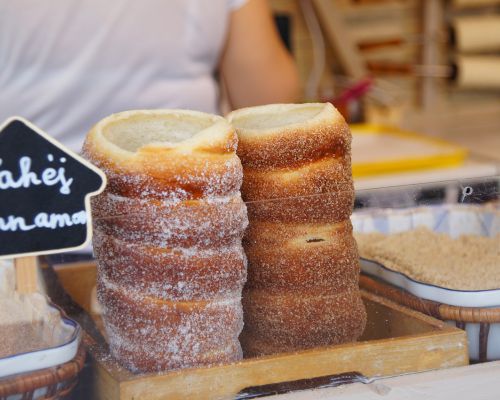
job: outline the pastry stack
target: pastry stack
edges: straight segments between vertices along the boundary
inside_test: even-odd
[[[366,321],[366,315],[358,287],[359,270],[357,249],[350,221],[354,197],[350,153],[351,137],[349,129],[343,118],[330,103],[297,105],[272,105],[241,109],[230,114],[228,118],[235,128],[239,137],[238,153],[244,168],[242,195],[247,204],[250,223],[244,239],[244,246],[249,262],[248,277],[243,296],[245,326],[240,338],[245,354],[249,356],[262,355],[354,341],[362,334]]]
[[[223,118],[199,112],[172,110],[123,112],[104,119],[91,130],[84,145],[84,155],[107,174],[108,182],[106,190],[92,201],[94,228],[93,246],[98,265],[98,297],[104,309],[104,320],[112,354],[120,363],[134,371],[146,372],[224,363],[241,359],[242,354],[238,339],[243,324],[241,294],[246,277],[246,261],[241,241],[247,222],[246,208],[241,198],[242,166],[236,154],[237,137],[233,129]]]

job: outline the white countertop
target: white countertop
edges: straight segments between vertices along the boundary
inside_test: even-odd
[[[402,121],[402,129],[416,132],[431,137],[442,139],[466,148],[469,152],[469,156],[463,165],[450,168],[441,168],[357,178],[354,183],[357,190],[370,189],[413,184],[430,184],[442,181],[472,179],[500,175],[500,102],[487,106],[479,104],[475,107],[470,106],[461,108],[453,107],[443,110],[432,110],[426,113],[420,112],[409,112]],[[393,146],[392,151],[399,152]]]
[[[334,388],[317,389],[291,393],[282,395],[271,396],[273,400],[325,400],[332,399],[353,400],[375,399],[388,400],[441,400],[446,399],[465,400],[500,399],[500,361],[494,362],[486,363],[463,367],[447,369],[415,374],[411,374],[381,379],[369,384],[358,383],[350,384]]]
[[[456,181],[500,175],[500,163],[496,163],[491,161],[482,161],[471,159],[465,161],[463,165],[455,167],[432,169],[372,176],[359,178],[354,178],[354,185],[356,190],[363,190],[387,187],[420,184],[431,184],[446,181]]]

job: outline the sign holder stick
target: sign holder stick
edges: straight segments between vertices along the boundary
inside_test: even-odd
[[[16,287],[18,292],[22,294],[27,294],[37,292],[37,280],[38,260],[38,256],[29,256],[25,257],[21,257],[15,258],[16,282]]]

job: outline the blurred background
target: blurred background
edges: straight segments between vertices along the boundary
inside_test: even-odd
[[[481,235],[497,234],[491,215],[498,215],[500,178],[500,0],[268,0],[280,36],[295,61],[300,79],[300,102],[332,102],[352,126],[352,166],[356,195],[354,217],[372,227],[371,208],[407,209],[416,206],[443,205],[446,214],[456,206],[484,203],[485,209],[466,220],[458,213],[456,225],[465,230],[475,226]],[[138,2],[116,1],[116,10],[105,2],[73,1],[79,11],[66,14],[53,2],[53,8],[60,11],[60,26],[48,23],[43,13],[51,14],[46,3],[22,7],[21,0],[0,0],[0,42],[8,51],[0,52],[0,114],[21,114],[52,134],[67,134],[78,152],[85,132],[99,119],[113,112],[136,108],[186,108],[225,113],[230,110],[229,96],[218,108],[219,92],[215,85],[244,81],[243,92],[278,93],[257,69],[245,70],[251,59],[268,59],[284,50],[265,53],[265,39],[256,46],[240,46],[241,35],[236,45],[228,46],[238,57],[226,77],[217,57],[223,53],[225,27],[231,11],[226,7],[223,19],[211,0],[192,2],[195,18],[192,25],[184,24],[176,13],[171,19],[179,26],[171,27],[164,19],[166,14],[154,12],[157,24],[146,23],[136,15],[144,5]],[[42,271],[51,299],[80,323],[93,342],[86,345],[107,363],[111,358],[96,343],[103,343],[101,311],[96,296],[96,269],[89,248],[83,252],[49,256]],[[63,39],[59,56],[54,63],[50,52],[60,49],[51,40],[41,40],[36,29],[25,36],[18,47],[18,21],[9,17],[8,9],[22,17],[28,15],[54,29],[53,39]],[[495,332],[500,336],[500,309],[496,304],[495,320],[480,320],[475,329],[481,343],[478,347],[481,361],[497,359],[498,351],[487,359],[489,323],[495,324]],[[370,326],[381,330],[385,338],[406,328],[391,310],[387,318],[376,311]],[[167,86],[167,101],[158,82],[165,82],[164,67],[172,68],[174,80],[183,81],[193,64],[196,73],[201,68],[205,86],[195,79],[186,86]],[[67,37],[73,22],[67,16],[74,17],[86,30],[93,31],[95,25],[101,28],[104,36],[111,32],[109,43],[97,35],[94,43],[77,29],[73,32],[76,45]],[[73,393],[73,399],[89,399],[88,380],[94,376],[89,361],[78,386]],[[266,7],[263,18],[254,17],[246,27],[257,27],[257,37],[274,23]],[[431,222],[439,229],[453,225],[438,212]],[[187,7],[185,0],[157,0],[156,5]],[[104,21],[111,15],[111,23],[98,23],[91,6],[97,4]],[[245,8],[243,0],[221,1],[217,4]],[[251,98],[254,103],[286,102],[275,98]],[[413,227],[418,209],[407,213],[409,226]],[[169,54],[162,45],[165,40],[180,52]],[[144,38],[150,24],[154,28],[150,43]],[[84,366],[81,355],[71,378]],[[184,50],[189,50],[186,64],[179,61]],[[279,66],[263,62],[265,72]],[[188,32],[188,47],[178,32]],[[466,329],[465,321],[454,321],[457,328]],[[253,74],[264,88],[249,82]],[[235,103],[232,97],[234,109],[253,104]],[[32,105],[32,114],[24,114],[27,104]],[[270,82],[279,82],[283,69]],[[208,32],[217,30],[210,44]],[[279,39],[272,28],[273,41],[279,44]],[[492,333],[490,343],[500,343]],[[408,323],[408,335],[412,334],[413,324]],[[401,226],[401,219],[395,218],[394,226]],[[387,217],[378,225],[389,226]],[[215,19],[208,23],[208,10]],[[32,90],[39,82],[37,97]],[[124,47],[115,46],[116,37]],[[175,34],[165,35],[165,27]],[[37,38],[48,47],[38,46]],[[296,90],[286,94],[295,98]],[[251,37],[246,28],[243,37]],[[61,73],[67,66],[70,74]],[[73,380],[65,393],[72,390]]]
[[[346,112],[351,120],[364,120],[368,122],[403,124],[408,127],[423,126],[417,120],[425,115],[444,124],[459,114],[471,118],[476,115],[481,121],[481,128],[498,127],[500,115],[500,2],[493,0],[418,1],[414,0],[270,0],[282,35],[293,54],[298,65],[306,100],[335,100],[339,103],[348,102]],[[359,89],[345,100],[342,96],[346,89]],[[358,108],[351,99],[361,94],[362,101]],[[369,76],[371,80],[367,88],[360,84]]]
[[[281,34],[294,56],[300,73],[305,101],[332,101],[350,123],[361,123],[365,125],[353,125],[353,168],[357,189],[461,179],[474,179],[498,174],[500,147],[500,1],[490,0],[270,0]],[[403,131],[411,131],[422,137],[441,140],[458,147],[437,149],[431,141],[417,151],[414,138],[400,136]],[[453,202],[461,189],[455,185],[451,192],[444,189],[443,196]],[[425,163],[423,158],[434,158],[433,162]],[[387,136],[389,126],[394,131]],[[447,162],[445,153],[452,156]],[[492,192],[498,193],[495,183]],[[408,166],[411,159],[417,162]]]

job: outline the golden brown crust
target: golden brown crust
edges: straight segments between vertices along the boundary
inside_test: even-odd
[[[219,162],[215,163],[206,162],[201,165],[196,165],[195,161],[188,159],[177,163],[176,171],[171,171],[174,175],[168,176],[167,170],[162,177],[156,177],[142,173],[132,173],[128,171],[122,172],[112,167],[105,162],[96,158],[85,149],[83,155],[104,172],[108,179],[107,191],[117,195],[138,198],[154,198],[164,200],[194,200],[211,196],[224,196],[237,193],[241,187],[243,174],[240,162],[234,154],[224,159],[219,158]]]
[[[128,198],[111,194],[107,190],[100,195],[92,198],[92,208],[94,229],[121,240],[165,247],[187,247],[210,248],[216,246],[230,246],[241,242],[243,232],[248,223],[246,208],[239,194],[225,198],[217,198],[171,202]]]
[[[181,302],[163,301],[162,303],[130,298],[120,291],[102,287],[102,283],[98,283],[98,297],[104,306],[106,314],[105,322],[114,325],[123,337],[127,337],[132,341],[139,343],[150,337],[157,343],[174,340],[184,343],[189,339],[195,344],[208,343],[214,346],[237,337],[243,326],[239,298],[219,302],[199,301]]]
[[[237,137],[233,129],[223,118],[203,113],[178,110],[167,110],[145,111],[140,110],[116,114],[104,119],[94,126],[87,136],[83,148],[83,155],[104,171],[108,178],[108,191],[117,195],[134,197],[168,199],[195,199],[207,196],[223,196],[237,192],[241,186],[242,174],[241,163],[236,155]],[[119,131],[120,124],[126,127],[151,118],[159,123],[167,124],[185,119],[190,123],[202,124],[200,131],[190,138],[179,143],[155,142],[131,149],[127,148],[126,143],[120,142],[119,134],[115,134],[113,130]]]
[[[189,353],[195,351],[201,354],[216,350],[226,346],[232,341],[237,344],[237,337],[243,326],[240,296],[218,300],[176,301],[168,301],[146,296],[129,288],[125,289],[112,284],[100,275],[97,284],[97,290],[98,298],[104,308],[106,329],[110,337],[110,344],[112,348],[119,347],[121,342],[126,342],[129,348],[134,347],[139,351],[145,347],[169,354],[174,359],[181,359],[186,356],[185,360],[188,364],[192,359]]]
[[[267,200],[252,202],[247,203],[248,216],[251,221],[265,221],[287,223],[335,223],[350,218],[355,196],[354,190],[343,190],[339,191],[317,195]]]
[[[98,261],[98,297],[103,307],[105,324],[112,354],[124,365],[136,371],[156,371],[233,361],[242,358],[242,353],[237,338],[243,326],[241,292],[246,273],[246,260],[241,247],[241,239],[247,222],[246,209],[239,192],[242,179],[242,166],[235,153],[237,141],[234,131],[222,117],[188,111],[160,110],[124,112],[107,118],[97,124],[89,134],[84,146],[84,154],[107,174],[109,183],[105,192],[92,200],[95,251]]]
[[[285,346],[291,350],[297,350],[313,347],[330,345],[354,341],[362,334],[366,323],[366,313],[358,289],[338,291],[332,292],[332,287],[317,287],[315,288],[288,290],[252,289],[245,290],[243,298],[245,313],[245,332],[243,336],[255,338],[269,344],[269,348],[278,350]],[[244,352],[249,355],[260,355],[264,354],[265,349],[258,350],[253,346],[245,347],[248,341],[244,341]]]
[[[303,165],[305,163],[326,157],[341,157],[350,152],[351,138],[347,126],[340,125],[333,127],[317,125],[319,126],[313,127],[313,131],[304,131],[301,129],[285,129],[282,134],[267,138],[265,141],[259,138],[245,139],[240,140],[237,153],[243,164],[256,169],[279,168]],[[289,140],[291,136],[295,139],[293,141]]]
[[[338,111],[330,103],[311,103],[305,104],[272,105],[248,108],[235,111],[229,114],[228,118],[238,132],[239,142],[237,152],[244,166],[257,169],[280,168],[294,166],[329,156],[336,156],[340,157],[350,154],[351,138],[348,126]],[[273,114],[293,113],[307,113],[308,118],[304,120],[279,126],[265,128],[251,123],[246,123],[246,120],[253,119],[257,121],[268,118]]]
[[[239,338],[240,343],[243,350],[244,357],[245,359],[250,358],[269,355],[287,353],[293,353],[298,351],[297,347],[293,345],[282,343],[278,344],[274,343],[268,343],[265,339],[260,337],[256,337],[244,330]]]
[[[245,169],[242,188],[245,201],[252,201],[270,199],[278,199],[301,196],[308,196],[327,193],[353,190],[351,165],[348,157],[339,158],[331,157],[325,157],[297,167],[289,167],[261,170],[250,168],[245,165]]]
[[[242,190],[245,200],[249,202],[248,207],[249,217],[253,220],[283,222],[329,222],[334,223],[349,218],[354,203],[354,190],[351,175],[350,161],[346,159],[326,158],[308,164],[298,168],[285,168],[269,170],[256,170],[246,167]]]
[[[325,344],[305,346],[304,347],[285,343],[279,343],[269,342],[264,338],[253,335],[244,330],[239,338],[245,359],[256,357],[278,354],[289,353],[295,353],[298,351],[314,348],[318,348],[331,346],[336,344],[331,344],[323,345]]]
[[[294,248],[301,246],[305,243],[314,244],[322,244],[314,239],[328,240],[331,243],[337,242],[339,237],[352,233],[352,225],[350,220],[347,219],[334,224],[328,223],[279,223],[260,221],[252,221],[245,234],[244,243],[245,247],[249,245],[261,246],[265,246],[269,248],[276,247]]]
[[[192,351],[180,352],[163,351],[156,349],[139,349],[135,346],[127,346],[126,342],[115,339],[114,344],[111,348],[112,355],[124,366],[134,372],[153,372],[203,366],[212,366],[231,363],[242,359],[243,355],[239,342],[236,340],[232,340],[227,347],[204,352],[193,353]]]
[[[310,288],[318,286],[334,288],[338,290],[343,290],[356,288],[359,274],[359,260],[356,243],[352,235],[350,222],[348,220],[335,225],[318,226],[310,225],[299,230],[296,226],[279,224],[276,228],[269,222],[260,230],[262,223],[253,223],[245,243],[245,247],[249,262],[247,288],[287,288],[292,291],[301,288]]]
[[[247,355],[269,354],[281,351],[290,351],[351,341],[357,339],[363,330],[366,318],[357,283],[359,271],[357,248],[353,238],[350,220],[354,199],[350,154],[351,138],[348,126],[332,104],[315,104],[298,105],[273,105],[240,110],[229,115],[239,135],[238,153],[244,166],[242,193],[247,205],[250,224],[243,241],[249,261],[249,278],[244,291],[245,329],[241,339]]]
[[[98,260],[98,273],[111,283],[122,287],[140,291],[147,296],[155,296],[161,299],[178,300],[228,298],[240,294],[246,279],[246,258],[240,243],[227,248],[207,249],[160,248],[144,244],[124,242],[95,230],[93,239],[95,256]]]

